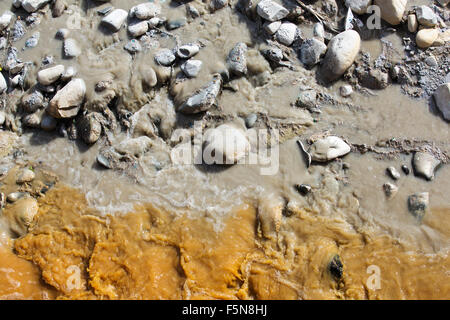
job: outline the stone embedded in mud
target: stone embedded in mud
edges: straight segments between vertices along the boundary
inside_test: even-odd
[[[124,47],[124,49],[131,53],[136,53],[141,51],[142,49],[142,47],[139,41],[135,39],[131,39]]]
[[[358,33],[353,30],[347,30],[333,37],[329,43],[326,55],[322,63],[321,73],[324,78],[329,81],[334,81],[344,74],[347,69],[352,65],[359,52],[361,43],[361,39]]]
[[[8,202],[13,203],[26,196],[29,196],[29,194],[25,192],[14,192],[9,194],[8,193],[7,200]]]
[[[322,162],[326,162],[345,155],[349,153],[351,150],[350,146],[346,143],[340,138],[335,136],[328,136],[328,137],[315,141],[312,145],[309,151],[312,161]]]
[[[18,235],[21,236],[25,235],[34,218],[38,212],[38,203],[35,198],[29,197],[25,197],[17,201],[10,207],[5,215],[7,217],[10,229]]]
[[[155,61],[160,65],[165,66],[169,66],[173,64],[175,62],[176,58],[172,51],[172,50],[165,48],[164,49],[160,49],[155,55]]]
[[[297,185],[299,184],[295,185],[296,190],[302,195],[304,196],[310,193],[312,189],[310,185],[304,184]]]
[[[0,73],[0,94],[6,91],[7,87],[7,84],[5,79],[2,73]]]
[[[400,172],[399,174],[398,170],[391,166],[392,167],[388,167],[386,170],[388,174],[392,179],[397,180],[400,178]]]
[[[437,29],[420,29],[416,35],[416,43],[419,48],[425,49],[433,45],[434,43],[438,38],[439,34],[439,30]]]
[[[398,187],[395,185],[391,183],[386,183],[383,185],[383,189],[385,193],[385,194],[388,199],[392,199],[396,195],[398,191]]]
[[[422,192],[420,193],[416,193],[408,197],[408,208],[411,213],[420,221],[422,220],[427,211],[429,203],[429,193],[427,192]]]
[[[18,41],[23,38],[26,32],[26,29],[24,25],[20,20],[16,20],[13,26],[11,31],[12,31],[11,41],[14,42]]]
[[[35,90],[30,93],[23,96],[22,95],[21,104],[25,110],[25,111],[30,113],[34,112],[38,109],[43,106],[44,100],[42,93],[36,90]]]
[[[142,78],[143,83],[150,88],[152,88],[156,86],[158,82],[158,79],[155,71],[152,67],[148,66],[143,66],[139,68],[140,70],[140,74]]]
[[[186,18],[183,18],[179,19],[172,19],[167,21],[166,23],[166,27],[168,30],[172,30],[177,29],[185,25],[187,21],[186,22]]]
[[[58,29],[55,35],[55,37],[56,39],[65,40],[68,36],[70,32],[69,29],[65,28],[62,28]]]
[[[114,146],[114,148],[118,153],[123,154],[128,154],[132,155],[136,157],[139,157],[145,153],[150,149],[153,144],[151,139],[149,137],[145,136],[140,136],[142,137],[134,138],[130,138],[123,141],[118,144],[119,145]]]
[[[49,85],[53,83],[59,79],[63,73],[64,73],[65,69],[64,65],[57,65],[46,69],[40,70],[37,75],[37,79],[40,84],[45,85]]]
[[[288,22],[284,22],[286,23],[283,23],[275,34],[275,37],[278,42],[288,46],[292,45],[292,44],[296,38],[298,32],[298,28],[295,24]]]
[[[122,9],[115,9],[101,20],[101,23],[105,25],[113,31],[116,32],[121,28],[126,19],[128,15],[127,11],[126,11]]]
[[[42,117],[40,125],[41,129],[45,130],[46,131],[52,131],[56,129],[58,121],[53,117],[45,113],[44,113]]]
[[[243,132],[243,131],[231,125],[223,124],[216,128],[207,130],[205,134],[203,153],[203,160],[207,165],[216,164],[226,164],[230,165],[235,163],[244,158],[251,148],[247,138]]]
[[[199,47],[197,44],[188,44],[180,46],[177,50],[177,56],[182,59],[188,59],[192,57],[198,53],[200,48]]]
[[[9,11],[5,11],[0,17],[0,31],[1,31],[8,27],[11,22],[14,15],[13,13]]]
[[[370,69],[368,72],[365,70],[358,74],[358,77],[360,81],[362,86],[370,89],[379,90],[387,88],[389,84],[389,74],[378,69]]]
[[[98,118],[97,113],[89,113],[80,120],[78,124],[78,132],[83,140],[87,144],[93,144],[100,138],[102,130],[102,126]]]
[[[408,31],[412,33],[418,32],[417,31],[418,27],[418,23],[417,18],[415,14],[412,14],[408,15]]]
[[[324,27],[322,23],[315,23],[313,29],[313,33],[314,37],[315,37],[323,41],[325,37],[325,32]]]
[[[340,280],[342,278],[343,274],[343,265],[341,261],[340,256],[336,254],[333,257],[329,263],[328,265],[328,269],[331,274],[336,281]]]
[[[49,104],[47,111],[50,115],[56,118],[70,118],[76,116],[84,99],[86,92],[86,88],[85,83],[81,78],[76,78],[72,80],[61,89],[56,94],[52,99]]]
[[[247,60],[246,56],[247,50],[247,45],[244,43],[240,42],[235,45],[231,50],[228,55],[227,60],[228,69],[229,69],[231,73],[237,76],[242,76],[246,74],[247,72]]]
[[[313,39],[308,39],[303,42],[300,48],[300,60],[308,67],[312,67],[320,62],[321,57],[326,53],[327,47],[322,41],[312,38]]]
[[[433,96],[436,103],[436,105],[441,112],[445,120],[450,121],[450,83],[445,83],[438,87]]]
[[[414,154],[413,163],[414,171],[416,175],[421,176],[429,180],[433,179],[436,168],[440,165],[440,161],[431,154],[427,152],[417,152]]]
[[[340,95],[343,97],[349,97],[353,92],[352,86],[350,85],[345,85],[340,87]]]
[[[149,25],[147,21],[139,21],[139,22],[132,24],[131,23],[128,27],[128,31],[132,37],[138,37],[144,34],[148,31]]]
[[[200,71],[202,65],[202,61],[193,59],[189,59],[191,60],[187,60],[184,64],[181,65],[181,69],[187,77],[192,78],[196,77]]]
[[[285,8],[277,3],[269,0],[263,0],[258,3],[256,10],[258,15],[264,19],[265,19],[272,22],[275,21],[280,20],[286,17],[289,13],[289,11]]]
[[[64,56],[67,58],[73,58],[78,56],[81,54],[81,50],[76,40],[72,38],[68,38],[66,39],[65,39],[63,44]]]
[[[56,18],[56,17],[60,17],[64,12],[67,6],[64,0],[55,0],[53,4],[52,11],[52,16]]]
[[[280,27],[282,23],[281,21],[275,21],[273,22],[268,22],[264,23],[263,27],[266,32],[270,35],[272,35],[276,33]]]
[[[161,13],[161,7],[159,4],[151,2],[146,2],[148,3],[143,3],[135,6],[130,9],[130,15],[131,17],[135,16],[137,18],[142,20],[146,20],[155,17]]]
[[[368,7],[372,4],[372,0],[345,0],[345,5],[349,8],[355,13],[359,15],[361,15],[367,13],[367,11]]]
[[[423,5],[418,7],[417,7],[415,11],[417,18],[418,22],[422,25],[429,27],[433,27],[437,25],[438,24],[438,20],[436,15],[430,7]]]
[[[22,7],[29,13],[35,12],[36,11],[51,1],[49,0],[22,0],[21,3]]]
[[[381,18],[387,22],[392,25],[398,25],[402,21],[403,15],[405,11],[407,3],[407,0],[374,0],[374,4],[378,6],[381,10]]]
[[[215,74],[210,82],[202,88],[198,90],[185,101],[178,109],[178,111],[186,114],[190,114],[202,112],[208,110],[215,102],[217,97],[220,92],[222,85],[222,80],[221,75]]]
[[[298,96],[296,101],[296,105],[301,108],[306,108],[310,110],[316,108],[317,94],[316,90],[311,89],[307,89],[305,90],[301,90]]]
[[[33,48],[37,46],[39,42],[40,37],[40,33],[39,32],[35,32],[32,36],[25,41],[25,48]]]
[[[245,123],[247,128],[252,128],[255,124],[258,119],[258,118],[257,114],[253,113],[250,113],[245,119]]]
[[[31,170],[27,168],[25,169],[24,169],[20,172],[16,181],[17,184],[21,184],[31,182],[35,179],[35,173]]]

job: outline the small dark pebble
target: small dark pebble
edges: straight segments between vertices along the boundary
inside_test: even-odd
[[[402,171],[406,174],[404,175],[409,175],[410,171],[410,168],[406,165],[402,165],[401,167]]]
[[[328,268],[331,274],[335,280],[339,280],[342,278],[343,272],[343,265],[340,259],[340,257],[339,255],[335,255],[330,262],[328,266]]]
[[[297,185],[299,184],[295,185],[296,190],[301,194],[305,196],[306,195],[310,192],[312,188],[311,187],[311,186],[304,184]]]

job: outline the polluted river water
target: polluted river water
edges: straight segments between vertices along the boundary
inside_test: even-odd
[[[175,1],[5,0],[0,3],[0,60],[5,87],[1,88],[0,121],[0,299],[450,299],[450,218],[449,187],[450,175],[449,94],[436,95],[449,86],[449,11],[445,1],[385,1],[406,3],[396,25],[382,12],[379,29],[367,29],[369,14],[348,13],[349,1]],[[422,30],[439,33],[434,42],[421,49],[415,42]],[[352,60],[333,82],[326,81],[346,59]],[[420,19],[419,31],[407,30],[411,14]],[[359,37],[344,49],[335,39],[355,37]],[[422,18],[424,7],[431,9],[431,17]],[[118,28],[103,20],[120,19]],[[207,149],[216,163],[207,162]]]

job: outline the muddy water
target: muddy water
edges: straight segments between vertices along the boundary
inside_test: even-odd
[[[247,42],[250,76],[232,81],[236,90],[224,90],[210,113],[212,121],[199,118],[206,127],[227,120],[244,129],[244,118],[251,113],[258,114],[257,127],[279,129],[281,134],[278,169],[274,175],[261,175],[261,165],[238,165],[226,168],[171,164],[168,155],[154,150],[138,159],[142,170],[136,177],[101,168],[96,161],[97,153],[107,143],[103,140],[90,147],[44,131],[25,131],[18,141],[26,162],[55,173],[62,183],[39,199],[39,213],[28,235],[5,244],[2,255],[0,297],[7,298],[214,299],[311,299],[358,298],[403,299],[446,298],[450,296],[448,281],[450,237],[448,187],[450,172],[448,165],[441,166],[432,182],[403,174],[398,184],[399,191],[395,198],[387,201],[381,185],[391,180],[385,172],[387,166],[411,165],[412,152],[391,152],[388,156],[370,152],[362,154],[356,149],[343,159],[327,165],[307,167],[296,141],[327,132],[341,136],[352,144],[374,146],[389,139],[417,141],[416,146],[432,145],[449,154],[449,125],[428,107],[427,101],[409,99],[395,85],[375,92],[375,96],[355,93],[349,98],[339,97],[340,82],[326,88],[317,84],[314,71],[303,70],[295,56],[290,56],[295,70],[278,68],[273,71],[258,51],[266,45],[260,38],[261,30],[246,18],[228,7],[190,22],[186,27],[171,31],[176,38],[169,36],[150,41],[149,48],[134,56],[122,49],[128,40],[126,29],[112,35],[98,26],[101,18],[96,11],[109,5],[127,10],[141,1],[115,1],[98,7],[90,1],[68,1],[72,6],[59,18],[53,19],[47,10],[37,30],[41,30],[40,46],[19,52],[20,59],[33,62],[27,81],[29,88],[33,86],[43,58],[51,53],[57,63],[75,67],[87,86],[87,109],[99,111],[106,106],[109,98],[94,91],[97,81],[113,79],[112,94],[120,98],[116,108],[134,112],[146,104],[168,127],[160,133],[168,138],[180,123],[190,126],[194,119],[174,114],[177,103],[211,79],[212,74],[223,70],[228,51],[238,42]],[[147,65],[155,67],[153,56],[159,47],[172,47],[200,39],[203,46],[196,58],[204,62],[199,76],[167,89],[148,90],[143,88],[139,71]],[[84,50],[80,57],[69,60],[62,57],[62,42],[53,36],[74,15],[81,28],[70,32]],[[430,192],[430,209],[421,225],[407,211],[407,195],[424,191]],[[324,98],[320,105],[321,114],[293,107],[300,88],[314,88]],[[328,264],[337,253],[344,264],[344,275],[338,281],[329,274]],[[363,42],[362,50],[370,52],[373,61],[383,50],[379,38]],[[367,284],[369,265],[380,268],[380,289],[372,290]],[[163,3],[163,15],[169,18],[185,17],[185,7]],[[109,135],[113,145],[137,133],[117,131]],[[294,184],[311,184],[313,192],[305,197],[296,192]],[[391,33],[385,37],[399,49],[401,38]],[[13,108],[20,95],[11,94],[8,108]],[[269,81],[260,83],[259,78],[265,71],[270,73]],[[30,31],[25,38],[14,44],[21,50]],[[9,186],[7,192],[16,191],[10,181],[1,181]],[[196,8],[205,8],[206,4],[195,1]],[[10,7],[2,1],[0,11]],[[305,26],[305,34],[309,34],[312,26]],[[166,164],[156,170],[155,162]],[[175,67],[172,78],[181,71]]]

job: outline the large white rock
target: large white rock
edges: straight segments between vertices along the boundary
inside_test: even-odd
[[[14,15],[13,13],[9,11],[5,11],[0,17],[0,31],[5,29],[5,28],[9,26]]]
[[[263,0],[258,3],[257,8],[257,14],[264,19],[265,19],[272,22],[275,21],[280,20],[284,18],[288,15],[289,11],[285,8],[277,3],[269,0]]]
[[[140,36],[144,34],[148,31],[149,26],[147,21],[140,21],[140,22],[128,25],[128,32],[129,32],[131,36],[136,37]]]
[[[27,12],[31,13],[37,11],[38,9],[42,7],[50,1],[51,0],[22,0],[22,6]]]
[[[324,78],[330,81],[333,81],[339,78],[353,63],[359,52],[361,43],[361,39],[358,33],[353,30],[348,30],[339,34],[332,38],[328,45],[328,47],[322,66],[322,74]]]
[[[207,164],[234,164],[245,157],[250,149],[250,144],[243,131],[233,126],[227,124],[223,124],[216,128],[206,131],[204,144],[203,161]]]
[[[381,13],[381,18],[387,22],[392,25],[399,25],[402,20],[403,15],[405,11],[407,3],[407,0],[374,0],[374,4],[380,7]]]
[[[127,11],[126,11],[122,9],[115,9],[101,20],[101,22],[107,26],[113,31],[117,32],[121,27],[125,21],[128,15]]]
[[[160,14],[161,12],[161,6],[158,4],[150,2],[146,3],[143,3],[135,6],[130,9],[130,16],[132,17],[134,16],[139,19],[144,20],[152,18]]]
[[[37,79],[40,84],[45,85],[49,85],[53,83],[59,79],[64,72],[65,68],[63,65],[58,65],[42,70],[40,70],[37,75]]]
[[[408,20],[407,18],[408,24],[408,31],[412,33],[415,33],[417,31],[418,27],[418,23],[417,18],[415,14],[411,14],[409,15],[408,16]]]
[[[345,5],[349,8],[355,13],[361,15],[367,13],[367,8],[372,4],[372,0],[345,0]]]
[[[0,73],[0,94],[7,90],[7,84],[5,79],[2,73]]]
[[[70,118],[76,116],[84,99],[86,93],[86,89],[85,82],[79,78],[75,78],[65,85],[62,89],[57,92],[50,102],[47,111],[50,115],[56,118]]]
[[[309,151],[312,161],[322,162],[326,162],[345,155],[349,153],[351,150],[350,146],[346,143],[340,138],[335,136],[328,136],[328,137],[315,141],[311,147]]]
[[[444,118],[448,121],[450,121],[450,83],[446,83],[442,85],[435,91],[434,96],[435,101],[438,108],[442,113]]]
[[[437,25],[438,24],[438,20],[436,15],[430,7],[423,5],[418,7],[417,7],[415,11],[419,23],[422,25],[429,27],[433,27]]]
[[[419,48],[425,49],[433,45],[436,40],[438,39],[439,35],[439,30],[437,29],[422,29],[417,32],[416,37],[416,43]]]
[[[286,23],[282,23],[275,35],[277,41],[287,46],[289,46],[294,42],[297,32],[297,27],[295,24],[288,22],[284,22]]]

